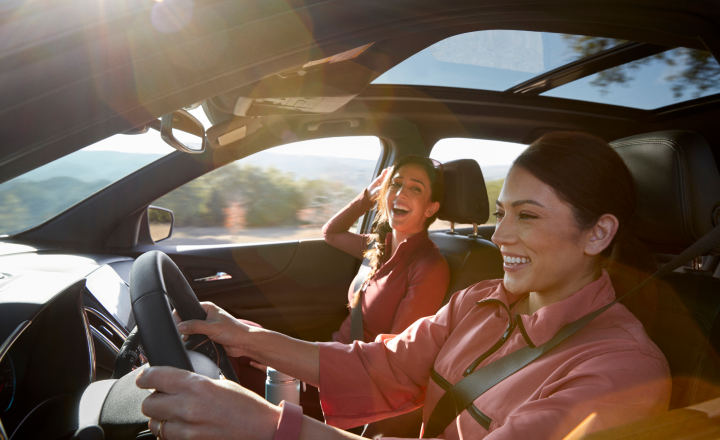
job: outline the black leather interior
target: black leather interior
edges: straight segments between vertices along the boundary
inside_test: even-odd
[[[696,240],[711,228],[720,202],[720,175],[708,145],[698,134],[686,131],[663,131],[617,140],[611,144],[625,160],[634,177],[638,194],[638,221],[635,226],[638,237],[652,249],[672,249],[681,250]],[[673,377],[673,385],[670,409],[679,408],[720,396],[720,279],[714,278],[710,272],[686,270],[682,273],[672,273],[659,281],[657,292],[647,297],[631,297],[623,302],[643,323],[648,334],[667,357]]]
[[[493,243],[478,236],[454,234],[443,232],[434,232],[429,235],[448,262],[451,275],[450,283],[443,305],[456,292],[484,280],[503,278],[502,258],[498,249]],[[474,159],[461,159],[443,164],[445,183],[443,204],[438,217],[443,220],[459,223],[483,224],[488,221],[489,211],[487,192],[481,169]]]
[[[438,213],[439,219],[457,223],[474,224],[485,224],[489,217],[489,206],[487,192],[482,172],[477,162],[472,159],[460,159],[443,164],[443,172],[445,187],[442,206]]]
[[[498,248],[491,242],[482,238],[443,232],[430,233],[430,238],[439,248],[449,265],[451,277],[450,282],[443,305],[447,303],[452,295],[458,291],[485,280],[502,278],[504,274],[502,257]]]
[[[610,143],[623,158],[634,176],[637,193],[637,218],[634,228],[638,237],[652,248],[666,252],[679,251],[693,243],[720,221],[720,179],[711,149],[705,140],[700,135],[689,131],[674,130],[656,132],[624,138]]]

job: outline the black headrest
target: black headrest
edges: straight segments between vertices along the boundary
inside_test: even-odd
[[[720,174],[711,150],[704,138],[694,132],[675,130],[649,133],[621,139],[610,143],[622,157],[633,175],[637,192],[637,205],[635,231],[638,238],[652,247],[683,250],[711,229],[720,219]]]
[[[444,183],[445,187],[442,205],[437,217],[442,220],[465,224],[485,224],[489,217],[489,209],[487,192],[482,172],[477,162],[472,159],[460,159],[443,164]]]

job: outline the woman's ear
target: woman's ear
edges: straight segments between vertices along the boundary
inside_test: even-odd
[[[425,216],[428,218],[432,217],[439,209],[440,207],[440,203],[438,202],[431,202],[426,211]]]
[[[598,220],[595,226],[592,227],[585,246],[585,252],[587,255],[594,256],[599,254],[610,245],[619,228],[619,221],[613,214],[603,214]]]

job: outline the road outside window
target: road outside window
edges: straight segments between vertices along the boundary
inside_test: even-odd
[[[526,149],[527,145],[506,142],[477,139],[455,138],[446,138],[436,143],[431,152],[430,157],[443,163],[459,159],[473,159],[477,161],[481,168],[487,188],[491,214],[495,211],[495,204],[510,167],[515,159]],[[430,230],[450,229],[450,222],[438,220],[431,225]],[[491,215],[489,219],[488,224],[495,224],[495,217]],[[456,224],[456,228],[470,227],[473,225],[464,225]]]
[[[175,225],[171,239],[163,240],[162,245],[210,245],[272,242],[320,238],[325,222],[363,190],[372,179],[382,148],[380,140],[376,137],[338,137],[292,143],[261,152],[220,168],[181,187],[151,204],[172,210],[175,216]]]

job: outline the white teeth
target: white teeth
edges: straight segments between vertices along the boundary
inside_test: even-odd
[[[532,261],[528,258],[522,257],[516,257],[504,256],[504,262],[507,264],[524,264],[529,263]]]

